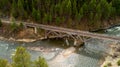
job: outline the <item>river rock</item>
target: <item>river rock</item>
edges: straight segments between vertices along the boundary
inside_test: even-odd
[[[63,51],[62,55],[63,53],[63,56],[67,56],[75,52],[76,50],[76,48],[75,47],[71,47],[69,48],[64,51]]]

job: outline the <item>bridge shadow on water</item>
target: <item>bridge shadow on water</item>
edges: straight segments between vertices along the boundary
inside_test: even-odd
[[[31,45],[35,47],[35,46],[38,47],[44,47],[45,49],[48,48],[50,49],[55,48],[59,48],[65,50],[71,47],[73,47],[73,43],[70,41],[70,45],[69,46],[65,44],[65,43],[64,39],[63,39],[57,38],[59,39],[48,39],[40,41],[35,42],[32,44]],[[99,53],[93,52],[90,50],[88,49],[90,48],[86,48],[84,44],[82,46],[78,47],[76,47],[74,46],[76,49],[75,53],[76,53],[82,56],[89,57],[94,59],[99,60],[99,59],[105,57],[101,54],[103,53]],[[38,44],[38,45],[37,46],[37,44]],[[29,44],[29,46],[30,46],[30,45]],[[94,49],[94,51],[95,51],[95,50]],[[57,55],[56,54],[56,56],[57,56]]]

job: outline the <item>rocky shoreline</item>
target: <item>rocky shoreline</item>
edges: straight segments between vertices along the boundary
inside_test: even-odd
[[[109,47],[111,47],[110,53],[108,54],[111,54],[106,57],[105,56],[105,60],[101,66],[102,67],[119,67],[120,65],[119,66],[118,61],[120,61],[120,44],[113,44]]]
[[[38,34],[35,34],[33,31],[30,30],[27,30],[27,32],[25,32],[25,30],[21,31],[19,33],[17,33],[17,35],[15,34],[15,36],[11,37],[11,36],[2,35],[2,34],[5,34],[9,32],[3,32],[3,33],[0,32],[1,34],[0,34],[0,40],[7,40],[7,41],[27,42],[28,44],[29,42],[34,42],[39,40],[47,39],[47,38],[43,37]],[[119,52],[117,57],[113,58],[114,56],[118,51],[114,51],[119,48],[116,48],[116,46],[113,47],[111,51],[112,52],[112,56],[107,56],[107,57],[105,57],[104,61],[103,60],[101,61],[102,64],[101,67],[104,67],[109,64],[108,63],[111,63],[112,66],[107,66],[107,67],[119,67],[117,65],[117,61],[120,60],[120,52]],[[114,27],[113,25],[112,27]],[[109,27],[110,29],[111,27]],[[7,28],[5,28],[6,30]],[[3,30],[4,30],[4,27]],[[39,38],[38,35],[39,35]],[[29,33],[29,32],[31,32]],[[21,35],[21,34],[23,34]],[[24,37],[24,36],[26,36]],[[116,25],[115,25],[116,26]],[[9,29],[9,28],[8,28]],[[104,29],[105,30],[105,29]],[[93,32],[94,32],[94,31]],[[95,31],[96,32],[96,31]],[[22,33],[21,32],[22,32]],[[12,35],[12,34],[11,34]],[[37,36],[36,36],[37,35]],[[30,36],[30,37],[29,36]],[[32,36],[32,37],[31,36]]]
[[[27,43],[37,41],[37,39],[16,39],[12,37],[8,38],[7,38],[0,36],[0,40],[12,41],[21,42],[29,42]]]

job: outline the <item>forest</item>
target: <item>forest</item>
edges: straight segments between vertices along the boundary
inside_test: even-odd
[[[38,23],[45,24],[55,24],[57,25],[67,23],[74,24],[78,24],[82,21],[87,21],[88,23],[106,20],[113,19],[120,16],[120,0],[0,0],[0,16],[4,16],[4,15],[15,18],[16,19],[29,20],[27,19],[34,21]]]
[[[31,61],[31,56],[26,49],[22,47],[18,47],[16,51],[12,57],[12,62],[9,62],[5,59],[0,59],[0,67],[48,67],[48,65],[46,61],[43,57],[40,56],[37,60],[33,61]]]

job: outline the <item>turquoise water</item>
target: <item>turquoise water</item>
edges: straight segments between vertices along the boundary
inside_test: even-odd
[[[12,56],[16,50],[16,49],[18,46],[22,46],[26,48],[29,53],[31,54],[31,58],[33,58],[30,60],[34,60],[36,59],[40,56],[41,56],[45,57],[49,65],[49,67],[100,67],[100,60],[103,56],[102,57],[103,53],[105,53],[109,51],[109,50],[107,45],[105,45],[111,43],[110,41],[95,39],[91,38],[91,39],[85,42],[85,46],[84,48],[80,48],[77,52],[72,53],[66,56],[63,55],[63,52],[69,48],[69,46],[64,46],[66,45],[65,41],[61,39],[55,40],[49,40],[39,41],[31,43],[22,43],[6,41],[1,40],[0,43],[0,58],[4,58],[9,60],[11,63],[12,59]],[[116,28],[108,29],[106,33],[106,34],[118,36],[120,36],[120,27],[114,27]],[[73,44],[71,43],[70,43],[71,45]]]

